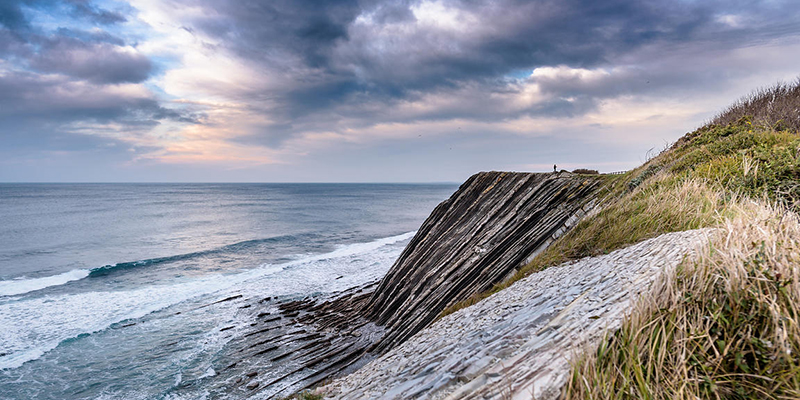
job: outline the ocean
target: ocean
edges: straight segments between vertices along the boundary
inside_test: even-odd
[[[268,296],[289,299],[339,291],[382,278],[431,210],[458,188],[451,184],[0,184],[0,399],[172,399],[206,398],[201,383],[227,362],[224,349],[238,332],[223,329],[248,316],[237,311],[240,301],[218,301],[240,295],[242,299]]]

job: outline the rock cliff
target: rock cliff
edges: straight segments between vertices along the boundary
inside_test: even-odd
[[[473,306],[449,315],[354,373],[321,388],[326,398],[355,400],[366,399],[486,399],[553,400],[558,398],[569,373],[570,357],[586,345],[596,345],[604,333],[617,328],[635,300],[661,272],[674,267],[706,239],[706,231],[698,230],[667,234],[603,256],[588,258],[535,273]]]
[[[385,277],[378,283],[326,298],[310,298],[285,302],[264,298],[247,306],[256,320],[230,348],[227,357],[238,360],[220,371],[211,392],[234,398],[268,398],[284,396],[353,370],[405,341],[434,322],[446,307],[484,291],[501,282],[575,224],[594,204],[601,177],[576,175],[564,172],[541,174],[498,172],[484,172],[472,176],[447,200],[440,204],[423,224]]]
[[[598,183],[597,177],[587,177],[568,174],[538,174],[495,172],[475,174],[448,200],[439,205],[421,227],[389,272],[382,280],[365,307],[364,316],[387,329],[386,334],[375,347],[375,351],[381,352],[402,342],[434,321],[446,307],[489,289],[496,283],[500,283],[531,257],[573,225],[594,203],[594,192]]]

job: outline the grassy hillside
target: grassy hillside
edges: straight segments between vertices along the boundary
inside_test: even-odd
[[[613,200],[560,247],[573,251],[567,257],[611,250],[622,244],[670,231],[703,226],[716,227],[707,246],[676,270],[667,272],[621,327],[593,351],[579,357],[566,392],[567,399],[800,399],[800,223],[797,216],[800,204],[800,82],[761,90],[731,106],[707,125],[683,137],[674,146],[623,178],[627,192]],[[546,267],[551,260],[540,260],[532,269]],[[605,233],[597,224],[604,224],[613,232]],[[676,216],[674,210],[690,215]],[[588,244],[574,242],[586,238]]]
[[[735,103],[705,126],[680,138],[675,144],[641,166],[622,175],[605,175],[606,182],[601,191],[602,203],[597,212],[581,221],[578,226],[525,266],[511,279],[489,291],[445,310],[444,315],[472,304],[506,287],[534,272],[575,259],[602,254],[666,233],[720,225],[725,218],[734,217],[736,205],[745,198],[783,206],[796,212],[800,209],[800,85],[800,79],[792,85],[782,84],[759,90]]]
[[[730,106],[707,125],[688,134],[644,165],[623,175],[606,176],[602,206],[501,286],[449,308],[445,314],[472,304],[536,271],[586,256],[603,254],[664,233],[707,227],[718,227],[709,244],[696,259],[687,260],[679,270],[668,273],[619,330],[595,351],[580,357],[565,395],[570,399],[699,399],[800,398],[800,330],[798,326],[800,298],[800,227],[796,216],[800,204],[800,82],[760,90]]]

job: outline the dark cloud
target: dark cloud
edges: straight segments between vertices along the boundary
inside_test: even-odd
[[[184,5],[208,9],[206,16],[190,22],[190,29],[198,29],[208,34],[226,40],[226,46],[241,56],[276,63],[276,57],[299,57],[307,66],[327,68],[330,47],[338,40],[346,38],[348,26],[361,11],[359,2],[355,0],[281,0],[265,2],[239,1],[228,1],[222,2],[199,0],[178,0]]]
[[[108,25],[128,21],[125,17],[119,13],[106,10],[97,7],[93,5],[87,0],[69,0],[73,7],[73,11],[74,15],[85,18],[97,24]]]
[[[103,124],[113,122],[129,126],[157,125],[161,119],[183,122],[199,123],[202,116],[166,108],[160,105],[158,101],[141,93],[131,93],[84,82],[75,82],[65,77],[55,78],[51,76],[44,77],[33,73],[9,73],[0,77],[0,117],[3,121],[3,126],[38,126],[44,122],[54,128],[78,122]],[[12,130],[0,129],[0,135],[13,134]],[[43,131],[41,135],[47,135],[48,131]]]
[[[150,60],[130,47],[126,47],[123,39],[104,30],[96,29],[88,30],[60,27],[50,31],[30,24],[22,10],[23,6],[42,11],[57,13],[64,6],[73,10],[74,14],[95,24],[107,25],[125,20],[124,16],[98,8],[87,0],[46,1],[42,0],[4,0],[0,7],[0,56],[13,58],[18,68],[26,68],[46,73],[61,73],[77,79],[83,79],[96,83],[109,84],[142,82],[148,78],[153,69]]]
[[[19,1],[5,0],[0,3],[0,24],[8,29],[13,31],[22,30],[28,28],[29,26],[28,22],[21,10]]]
[[[460,11],[471,17],[457,21],[463,26],[452,30],[435,26],[446,22],[424,23],[416,18],[412,9],[421,7],[420,1],[280,1],[274,2],[175,0],[180,3],[214,10],[205,17],[183,22],[187,28],[212,37],[233,53],[261,63],[267,68],[281,71],[296,81],[284,93],[273,93],[281,105],[275,110],[285,122],[310,117],[313,113],[330,117],[330,111],[362,113],[357,104],[383,103],[389,106],[426,94],[461,90],[468,85],[481,85],[488,93],[514,89],[503,77],[516,71],[546,66],[566,65],[575,68],[611,67],[641,49],[654,46],[669,51],[692,43],[707,43],[708,48],[734,48],[785,35],[800,14],[790,3],[757,4],[745,1],[723,2],[701,2],[558,0],[523,1],[519,0],[446,0],[441,2],[451,13]],[[575,94],[593,84],[583,83],[571,89],[569,82],[543,82],[547,91],[565,90],[563,94],[552,96],[552,103],[529,109],[529,114],[550,113],[567,116],[577,116],[593,109],[602,96],[615,96],[640,87],[628,84],[599,87],[592,93]],[[742,15],[745,23],[739,26],[727,24],[720,18],[727,14]],[[606,85],[612,85],[615,79],[606,79]],[[455,116],[444,112],[442,119]]]
[[[382,4],[378,4],[372,14],[372,18],[376,23],[380,24],[403,23],[412,22],[416,20],[414,15],[408,6],[413,2],[406,0],[404,1],[388,1]]]
[[[66,28],[60,28],[56,30],[56,37],[77,39],[76,40],[87,43],[107,43],[119,46],[124,46],[125,42],[123,39],[117,36],[113,35],[106,31],[90,31]]]
[[[12,31],[19,32],[24,32],[32,28],[22,9],[23,6],[34,9],[38,9],[50,12],[57,12],[58,8],[63,4],[67,6],[71,11],[72,15],[78,18],[86,20],[94,24],[105,25],[109,25],[127,21],[126,17],[119,13],[106,10],[98,7],[89,0],[4,0],[0,2],[0,26],[3,26]]]
[[[45,73],[58,73],[100,84],[135,83],[145,81],[153,70],[152,61],[130,47],[126,47],[123,39],[104,30],[96,29],[88,30],[60,27],[46,32],[42,27],[32,26],[22,11],[23,6],[41,11],[57,13],[64,6],[72,9],[74,14],[95,24],[106,25],[126,20],[123,16],[97,7],[87,0],[46,1],[42,0],[4,0],[0,6],[0,56],[13,60],[18,68],[25,68]]]
[[[58,35],[41,41],[39,53],[31,58],[30,64],[33,68],[45,72],[56,72],[102,84],[129,83],[138,83],[147,79],[152,69],[151,61],[146,57],[132,49],[123,47],[93,38],[89,41],[69,36]],[[113,39],[113,37],[100,37],[100,40]]]

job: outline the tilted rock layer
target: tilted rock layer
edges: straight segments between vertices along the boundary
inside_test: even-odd
[[[705,241],[706,231],[697,230],[664,235],[603,256],[588,258],[535,273],[476,305],[447,316],[414,336],[409,340],[353,373],[322,388],[326,398],[347,399],[557,399],[568,376],[571,356],[584,346],[596,344],[606,332],[617,328],[636,298],[646,290],[659,273],[678,264],[701,243]]]
[[[270,398],[284,396],[350,371],[400,344],[432,323],[445,308],[478,293],[486,291],[512,274],[532,257],[573,226],[592,208],[602,177],[559,173],[538,174],[499,172],[482,172],[471,177],[447,200],[436,207],[384,278],[375,286],[358,288],[335,299],[306,299],[280,303],[271,300],[251,304],[255,319],[242,337],[230,346],[230,358],[237,360],[219,372],[217,390],[232,398]]]
[[[369,300],[363,315],[387,329],[386,336],[375,346],[378,352],[395,346],[430,324],[447,307],[489,289],[506,278],[529,259],[574,225],[594,204],[594,194],[600,180],[595,176],[581,176],[568,173],[539,174],[498,172],[483,172],[475,175],[465,182],[453,196],[435,209],[381,282]]]

